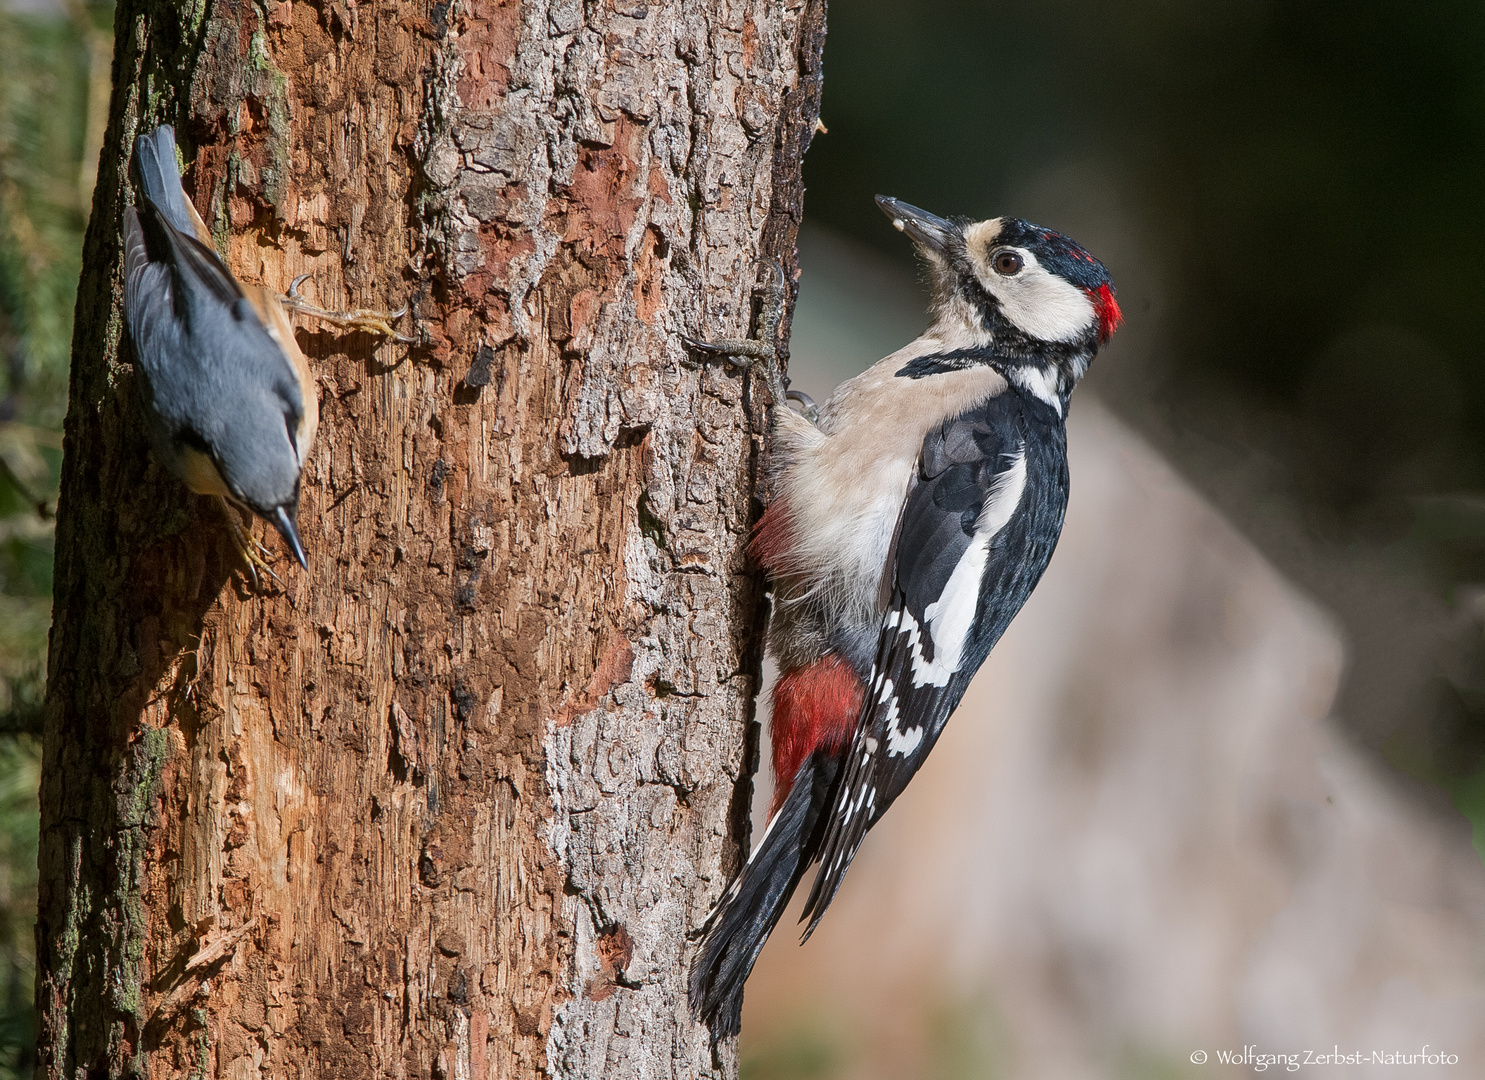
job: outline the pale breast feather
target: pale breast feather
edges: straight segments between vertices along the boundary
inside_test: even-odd
[[[881,612],[881,587],[893,533],[924,442],[945,412],[973,411],[1009,388],[1003,376],[985,364],[939,373],[930,379],[903,379],[897,372],[917,357],[943,354],[939,340],[924,336],[846,383],[822,406],[819,428],[784,410],[776,418],[774,455],[781,464],[778,486],[794,523],[793,542],[782,563],[791,580],[782,590],[789,603],[813,596],[828,607],[837,622],[869,633],[868,662]]]

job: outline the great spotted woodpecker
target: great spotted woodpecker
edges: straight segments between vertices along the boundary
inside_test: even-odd
[[[971,679],[1040,579],[1058,540],[1068,496],[1065,419],[1071,391],[1122,318],[1104,265],[1063,235],[1012,217],[954,223],[894,199],[878,197],[879,207],[915,242],[932,275],[933,325],[915,341],[840,386],[818,411],[818,425],[785,407],[771,350],[728,340],[703,349],[762,361],[775,407],[771,470],[775,493],[750,543],[751,553],[770,575],[774,604],[767,644],[782,671],[773,692],[771,730],[777,787],[767,831],[711,916],[690,979],[690,1008],[718,1039],[738,1033],[745,980],[808,866],[820,863],[804,912],[807,940],[831,902],[862,840],[924,762]]]

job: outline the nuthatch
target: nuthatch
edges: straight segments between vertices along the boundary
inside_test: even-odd
[[[738,1033],[745,979],[808,867],[820,863],[803,915],[811,933],[830,904],[863,838],[920,769],[972,678],[1039,581],[1060,535],[1068,494],[1065,417],[1073,389],[1122,317],[1105,267],[1068,237],[1017,218],[953,222],[887,197],[878,205],[917,246],[931,274],[935,295],[934,322],[921,337],[840,386],[817,411],[818,424],[786,408],[773,342],[689,342],[703,351],[760,363],[773,400],[772,500],[754,534],[749,550],[770,576],[774,603],[767,646],[780,667],[770,718],[776,792],[767,831],[709,919],[690,981],[690,1007],[718,1039]]]
[[[314,377],[295,339],[285,306],[348,327],[370,329],[406,342],[390,328],[391,316],[365,311],[338,313],[317,309],[298,298],[296,279],[288,297],[238,281],[217,254],[208,229],[185,194],[178,174],[174,129],[163,125],[136,139],[135,152],[141,188],[140,204],[124,210],[125,315],[148,391],[143,397],[151,435],[158,457],[195,493],[214,495],[250,510],[277,528],[302,567],[308,564],[295,525],[302,468],[312,447],[318,423],[318,400]],[[251,567],[273,574],[230,509],[226,514],[236,543]]]

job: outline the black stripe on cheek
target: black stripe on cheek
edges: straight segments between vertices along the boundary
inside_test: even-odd
[[[916,379],[968,369],[977,366],[989,366],[992,358],[992,352],[988,349],[961,349],[914,358],[895,372],[895,376]]]

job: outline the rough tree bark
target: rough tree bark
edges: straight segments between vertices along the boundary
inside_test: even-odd
[[[45,1076],[712,1076],[735,1069],[685,1014],[686,938],[716,898],[745,838],[751,702],[758,685],[761,589],[743,554],[761,445],[762,384],[724,366],[688,367],[676,336],[747,332],[765,259],[792,261],[802,195],[798,170],[817,112],[824,0],[287,2],[123,0],[118,10],[114,97],[85,252],[67,427],[46,719],[37,992]],[[279,561],[286,588],[250,593],[214,502],[190,496],[149,457],[119,305],[119,232],[132,134],[159,121],[175,123],[188,161],[187,188],[240,276],[279,288],[312,271],[321,303],[392,306],[411,295],[421,342],[410,350],[301,327],[298,336],[319,377],[322,420],[299,511],[310,571]]]

